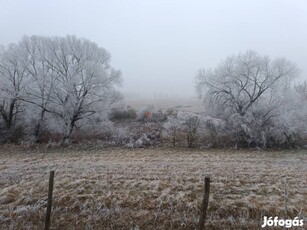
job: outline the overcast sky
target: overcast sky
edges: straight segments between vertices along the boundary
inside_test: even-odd
[[[70,0],[12,0],[8,1],[0,0],[0,44],[5,45],[11,42],[17,42],[24,35],[64,36],[68,34],[73,34],[79,37],[87,38],[108,50],[112,55],[112,66],[122,71],[124,81],[122,90],[128,94],[145,95],[149,97],[164,95],[183,97],[195,96],[194,79],[199,69],[213,67],[222,59],[230,55],[252,49],[260,53],[274,57],[284,56],[297,64],[302,71],[301,79],[307,79],[307,0],[223,0],[197,0],[182,1],[178,0]]]

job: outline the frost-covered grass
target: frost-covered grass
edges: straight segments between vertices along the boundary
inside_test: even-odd
[[[199,215],[199,206],[202,196],[204,175],[210,175],[212,179],[209,209],[207,224],[208,229],[260,229],[262,215],[294,218],[296,216],[307,218],[307,151],[281,152],[213,150],[162,149],[139,149],[135,150],[117,149],[81,149],[76,147],[65,149],[41,149],[25,150],[14,147],[5,147],[0,150],[0,229],[43,229],[45,210],[47,198],[48,178],[50,170],[56,170],[52,216],[52,229],[196,229]]]
[[[179,111],[182,111],[199,112],[203,111],[202,100],[199,100],[199,98],[166,98],[160,99],[150,98],[146,98],[139,96],[141,97],[136,98],[132,98],[126,97],[125,98],[126,103],[136,109],[139,110],[150,105],[152,105],[156,110],[160,109],[163,111],[167,110],[171,108],[175,108]]]

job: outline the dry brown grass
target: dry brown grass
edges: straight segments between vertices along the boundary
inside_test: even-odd
[[[260,229],[262,215],[275,216],[282,218],[298,216],[307,218],[307,151],[285,152],[206,150],[168,149],[140,149],[136,150],[116,149],[79,149],[75,147],[66,149],[39,149],[25,150],[8,147],[0,149],[0,223],[1,229],[43,229],[48,183],[48,174],[50,170],[56,170],[53,207],[51,222],[52,229],[197,229],[199,210],[202,196],[204,175],[209,174],[212,179],[208,218],[206,225],[209,229]],[[285,194],[285,178],[286,182],[287,198]]]

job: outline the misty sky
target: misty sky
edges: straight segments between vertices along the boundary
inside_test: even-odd
[[[149,97],[163,95],[183,97],[195,96],[194,79],[199,69],[213,67],[222,59],[229,55],[252,49],[260,53],[276,57],[283,56],[296,63],[302,71],[300,79],[307,79],[307,1],[303,0],[231,0],[200,1],[192,0],[188,1],[172,0],[78,0],[12,0],[8,1],[0,0],[0,25],[1,31],[0,44],[5,45],[11,42],[17,42],[24,35],[64,36],[68,34],[72,34],[89,39],[112,53],[112,66],[122,71],[124,81],[122,91],[128,94],[145,95]]]

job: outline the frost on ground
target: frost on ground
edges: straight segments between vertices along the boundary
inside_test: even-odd
[[[58,149],[23,150],[15,147],[5,147],[0,150],[0,229],[43,229],[47,195],[49,171],[55,170],[55,179],[54,196],[51,223],[52,229],[196,229],[199,216],[199,207],[202,197],[204,175],[210,175],[212,180],[207,225],[208,229],[259,229],[264,215],[282,218],[307,217],[307,151],[283,152],[212,150],[160,149],[92,149],[84,150],[76,148]]]

